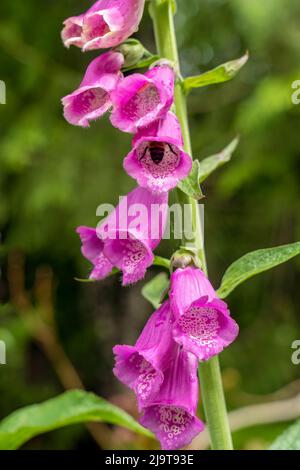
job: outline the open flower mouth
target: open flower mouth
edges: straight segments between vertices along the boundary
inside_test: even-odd
[[[102,15],[98,13],[99,14],[94,14],[86,17],[83,24],[82,33],[82,37],[84,42],[88,42],[102,38],[106,35],[111,32],[110,28]]]
[[[180,152],[177,147],[168,143],[153,141],[148,141],[140,144],[137,150],[137,157],[140,165],[146,173],[148,173],[154,178],[166,178],[176,170],[180,162]]]
[[[110,106],[110,100],[108,92],[100,87],[89,87],[85,90],[68,96],[63,99],[64,113],[66,119],[73,124],[77,125],[88,126],[88,119],[100,117]]]
[[[187,350],[195,354],[199,360],[206,360],[219,353],[235,339],[238,334],[239,329],[237,324],[228,314],[219,310],[213,301],[205,305],[205,301],[201,299],[194,302],[191,306],[177,321],[174,328],[174,339]]]
[[[209,307],[195,307],[197,306],[191,308],[181,317],[179,319],[176,326],[180,327],[181,331],[190,337],[192,341],[196,342],[200,346],[208,346],[214,343],[218,336],[220,328],[219,318],[219,314],[217,310],[213,308]]]

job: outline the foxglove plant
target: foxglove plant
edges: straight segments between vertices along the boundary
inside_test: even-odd
[[[240,283],[250,277],[300,253],[300,243],[251,253],[236,261],[226,272],[217,293],[208,279],[202,232],[202,222],[198,209],[198,200],[201,196],[200,183],[222,164],[228,161],[237,144],[235,140],[220,154],[209,158],[200,163],[191,159],[192,151],[187,116],[186,95],[191,89],[231,79],[247,61],[248,55],[199,76],[183,79],[180,70],[173,17],[175,0],[150,0],[150,6],[159,58],[157,63],[148,53],[146,62],[140,59],[144,48],[137,47],[137,41],[121,43],[137,29],[144,6],[143,0],[100,0],[82,15],[67,19],[61,36],[66,46],[73,44],[85,50],[118,46],[115,50],[108,51],[91,63],[78,90],[63,99],[66,119],[73,124],[84,126],[101,115],[112,106],[111,124],[122,131],[134,134],[132,148],[124,160],[124,167],[128,174],[136,180],[139,186],[132,191],[97,228],[81,226],[77,230],[82,242],[82,254],[94,265],[89,278],[96,280],[104,279],[117,268],[123,273],[123,286],[142,279],[146,271],[155,261],[153,252],[162,238],[167,218],[168,191],[176,187],[180,203],[188,207],[194,230],[192,240],[183,235],[182,246],[170,260],[160,259],[159,265],[171,267],[170,288],[161,290],[155,301],[157,309],[148,321],[135,345],[116,345],[114,351],[116,361],[113,373],[136,394],[142,424],[155,434],[164,449],[177,449],[187,445],[205,427],[197,416],[198,394],[198,362],[202,397],[213,449],[233,449],[222,385],[218,354],[236,339],[239,329],[223,299]],[[150,65],[146,73],[121,74]],[[128,64],[119,51],[123,48],[130,59]],[[164,300],[163,292],[170,297]],[[139,54],[135,62],[135,50]]]

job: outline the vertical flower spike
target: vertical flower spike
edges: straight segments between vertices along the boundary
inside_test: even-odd
[[[73,45],[83,48],[83,50],[89,50],[114,47],[118,45],[138,30],[138,27],[142,17],[145,0],[99,0],[86,12],[81,15],[69,18],[64,23],[64,27],[62,33],[62,39],[66,47]]]
[[[123,272],[123,285],[131,284],[143,278],[148,267],[152,265],[154,258],[153,251],[159,243],[163,235],[167,219],[168,205],[168,193],[163,193],[159,195],[155,195],[143,188],[137,187],[121,200],[120,204],[116,208],[99,226],[97,230],[98,236],[104,240],[104,254],[110,261],[115,266]]]
[[[113,266],[103,253],[104,242],[98,238],[97,234],[95,229],[83,226],[79,226],[76,230],[80,237],[82,242],[82,246],[81,250],[84,257],[90,261],[94,266],[94,267],[90,275],[90,279],[100,280],[105,278],[112,272]]]
[[[239,328],[237,324],[231,317],[226,303],[220,300],[205,275],[200,269],[188,267],[183,269],[178,269],[171,275],[171,287],[170,296],[172,309],[176,319],[173,332],[174,338],[184,349],[193,353],[202,361],[208,360],[213,356],[220,353],[222,350],[234,341],[238,334]]]
[[[198,384],[197,371],[198,363],[197,359],[194,355],[183,350],[179,345],[174,347],[173,352],[169,358],[170,364],[164,375],[164,381],[157,394],[151,400],[151,405],[144,408],[142,416],[140,420],[141,424],[152,431],[161,443],[161,447],[166,450],[174,450],[179,449],[189,444],[196,435],[203,431],[204,427],[203,423],[198,419],[196,415],[198,399]]]
[[[187,177],[191,170],[192,166],[192,160],[190,156],[183,151],[183,141],[179,122],[176,116],[172,112],[168,112],[166,116],[156,121],[147,127],[140,129],[134,137],[133,142],[133,149],[127,156],[124,161],[124,168],[130,176],[136,179],[139,185],[155,192],[169,191],[177,185],[179,181]]]
[[[84,127],[88,127],[90,121],[95,120],[104,114],[110,108],[112,104],[110,96],[111,92],[115,89],[122,76],[121,70],[124,60],[122,54],[110,51],[98,57],[92,61],[88,67],[82,82],[77,90],[63,98],[62,101],[64,108],[64,116],[67,121],[72,124]]]
[[[139,409],[147,405],[162,384],[164,377],[164,370],[168,367],[169,361],[169,355],[174,345],[174,341],[172,337],[172,316],[169,301],[166,301],[150,318],[137,341],[135,346],[119,345],[115,346],[113,350],[116,357],[116,362],[114,370],[115,376],[123,383],[131,388],[135,392],[138,401]]]
[[[173,102],[174,88],[174,71],[168,66],[165,65],[152,68],[144,75],[136,73],[129,76],[124,79],[113,93],[112,98],[114,107],[111,116],[111,121],[114,126],[125,132],[135,133],[141,127],[147,126],[157,119],[165,116],[169,110]]]

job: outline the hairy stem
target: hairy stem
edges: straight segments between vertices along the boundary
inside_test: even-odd
[[[209,429],[212,449],[217,450],[232,450],[232,440],[229,426],[218,357],[217,356],[209,361],[200,365],[199,372],[204,406],[206,418]],[[173,62],[179,78],[180,76],[180,66],[174,22],[174,12],[173,7],[175,3],[171,0],[151,0],[150,5],[150,13],[153,20],[155,36],[158,52],[160,56]],[[181,204],[188,204],[191,211],[191,217],[194,233],[194,239],[188,242],[184,239],[183,244],[196,249],[203,270],[207,275],[207,268],[204,248],[203,237],[202,223],[197,201],[187,196],[178,189],[178,198]],[[186,99],[180,79],[178,79],[175,88],[175,105],[176,113],[180,122],[182,130],[186,152],[192,155],[192,150],[188,120]]]

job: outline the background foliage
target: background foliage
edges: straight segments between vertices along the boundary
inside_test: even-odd
[[[42,326],[56,325],[56,338],[75,367],[86,387],[136,415],[134,399],[114,378],[111,371],[113,361],[111,349],[115,343],[133,342],[151,312],[151,306],[140,295],[140,285],[122,291],[118,277],[94,285],[77,283],[73,277],[86,277],[90,265],[81,257],[75,226],[96,223],[96,207],[103,202],[117,202],[119,195],[124,194],[135,185],[122,169],[122,160],[130,146],[130,137],[112,128],[106,119],[96,122],[87,130],[70,126],[62,118],[60,99],[78,85],[85,67],[97,53],[82,53],[77,49],[64,50],[60,40],[61,24],[64,18],[83,11],[90,2],[75,0],[41,2],[37,0],[2,0],[0,7],[0,78],[7,84],[7,104],[0,107],[0,208],[2,277],[0,283],[0,338],[7,343],[7,366],[0,366],[0,418],[17,408],[52,397],[69,387],[58,378],[70,367],[54,358]],[[234,81],[192,92],[189,99],[194,153],[199,159],[218,152],[238,133],[242,138],[232,161],[204,183],[206,224],[206,242],[211,279],[217,287],[228,264],[249,251],[300,240],[299,129],[300,107],[291,104],[291,83],[300,77],[300,6],[298,0],[188,0],[178,0],[177,32],[184,75],[198,74],[250,51],[250,61]],[[300,317],[300,257],[274,270],[263,274],[241,286],[229,297],[230,308],[242,328],[238,341],[221,356],[225,386],[229,407],[233,409],[275,398],[274,393],[292,383],[281,392],[284,397],[291,388],[299,393],[299,367],[291,363],[291,343],[299,337]],[[87,448],[95,445],[82,425],[37,437],[28,444],[27,448]],[[264,448],[286,427],[286,423],[250,428],[234,434],[236,448]],[[151,446],[149,442],[142,442],[128,431],[114,430],[115,448]],[[151,23],[146,13],[137,37],[155,53]],[[157,253],[171,253],[176,246],[164,242]],[[158,271],[154,267],[147,280]]]

